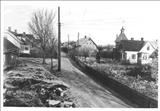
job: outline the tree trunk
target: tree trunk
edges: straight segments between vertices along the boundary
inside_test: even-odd
[[[52,72],[53,68],[53,61],[51,56],[51,67],[50,69]]]
[[[43,63],[41,64],[45,64],[46,63],[45,60],[45,52],[43,52]]]

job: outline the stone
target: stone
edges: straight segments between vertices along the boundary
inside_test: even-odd
[[[64,101],[64,103],[63,101],[64,107],[72,107],[73,106],[73,102]]]
[[[56,106],[60,104],[62,102],[58,100],[45,100],[48,102],[49,106]]]

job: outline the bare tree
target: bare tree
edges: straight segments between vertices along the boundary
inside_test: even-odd
[[[40,47],[43,53],[43,64],[45,64],[46,47],[49,39],[49,37],[51,37],[53,33],[53,21],[55,17],[55,15],[52,10],[50,13],[48,10],[40,10],[38,11],[33,13],[31,20],[28,24],[30,30],[39,41]]]
[[[53,57],[56,53],[57,55],[58,43],[55,33],[51,33],[53,34],[50,34],[48,41],[48,45],[47,46],[49,49],[50,54],[51,56],[50,55],[51,61],[51,65],[50,69],[52,72],[53,66]]]

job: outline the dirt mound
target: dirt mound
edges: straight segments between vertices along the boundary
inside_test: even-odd
[[[21,66],[19,63],[18,67],[14,68],[13,70],[7,71],[4,74],[4,87],[3,85],[4,90],[3,94],[4,100],[4,106],[8,106],[25,107],[75,107],[75,105],[72,98],[68,95],[69,89],[68,85],[64,85],[66,84],[59,80],[56,77],[48,71],[44,69],[41,65],[33,66],[35,65],[31,63],[27,64],[29,63],[20,62],[23,64]]]

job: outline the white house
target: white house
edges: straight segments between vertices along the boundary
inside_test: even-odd
[[[124,28],[122,27],[120,35],[118,36],[117,37],[115,43],[116,41],[116,54],[118,55],[116,55],[118,59],[123,61],[124,62],[133,63],[146,64],[151,62],[152,58],[150,57],[152,53],[156,51],[157,49],[158,51],[158,45],[157,41],[144,41],[144,40],[142,37],[141,40],[134,40],[134,38],[131,38],[131,40],[128,40],[125,35],[124,32]]]
[[[85,50],[89,52],[89,56],[95,55],[93,56],[95,56],[98,51],[98,48],[95,42],[90,38],[85,36],[86,37],[82,38],[78,41],[76,43],[77,48],[79,52],[81,52]]]
[[[152,58],[150,57],[153,52],[154,54],[154,51],[158,49],[158,45],[157,41],[149,41],[145,42],[145,43],[141,50],[140,49],[138,56],[139,54],[138,60],[139,58],[138,62],[140,62],[142,64],[146,64],[151,62]]]

